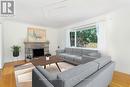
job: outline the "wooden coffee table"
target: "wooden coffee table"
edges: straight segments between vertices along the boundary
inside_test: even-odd
[[[46,65],[48,65],[54,63],[55,63],[61,73],[61,70],[58,64],[58,62],[63,62],[64,61],[63,58],[59,57],[61,56],[54,55],[54,56],[49,57],[49,60],[46,60],[46,57],[39,57],[41,58],[34,59],[30,61],[34,66],[40,66],[38,65],[43,66],[44,66],[45,70],[46,69]]]

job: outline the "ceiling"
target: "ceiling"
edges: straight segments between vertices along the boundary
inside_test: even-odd
[[[15,0],[15,16],[11,17],[2,17],[5,19],[18,21],[33,24],[40,25],[48,27],[59,28],[67,26],[75,23],[78,22],[89,19],[89,18],[101,15],[115,10],[125,6],[130,5],[130,0]]]

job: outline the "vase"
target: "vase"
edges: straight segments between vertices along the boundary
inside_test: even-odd
[[[49,60],[49,57],[46,57],[46,60]]]
[[[13,51],[13,57],[18,57],[19,56],[19,52],[15,51]]]

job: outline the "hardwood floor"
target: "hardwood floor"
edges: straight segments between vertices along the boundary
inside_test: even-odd
[[[110,87],[130,87],[130,75],[123,73],[115,71],[113,77],[112,84],[111,82]]]
[[[14,75],[15,77],[14,72],[14,67],[15,65],[24,64],[27,62],[23,61],[17,61],[19,62],[14,62],[5,64],[3,69],[0,73],[0,87],[16,87],[16,83],[15,79]],[[114,73],[112,82],[109,87],[130,87],[130,75],[123,73],[115,71]]]
[[[24,61],[17,61],[19,62],[14,62],[5,64],[3,69],[1,73],[0,83],[0,87],[16,87],[16,82],[14,72],[14,66],[16,65],[23,64],[26,62]]]

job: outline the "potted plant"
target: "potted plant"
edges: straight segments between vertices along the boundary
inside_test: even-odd
[[[19,55],[19,54],[21,47],[16,45],[14,45],[10,48],[12,48],[13,54],[14,57],[18,57]]]
[[[50,55],[52,54],[48,53],[44,55],[47,57],[52,56]]]

